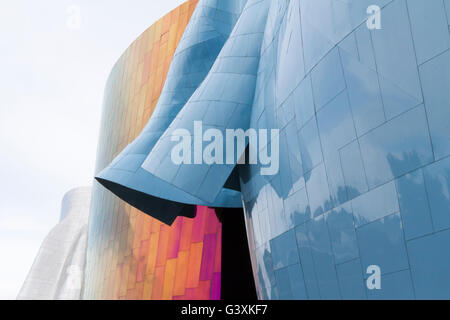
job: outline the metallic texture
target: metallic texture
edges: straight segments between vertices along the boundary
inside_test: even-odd
[[[88,221],[91,197],[91,187],[80,187],[72,190],[66,193],[63,199],[60,217],[60,221],[50,232],[44,240],[41,246],[29,273],[18,295],[17,299],[22,300],[79,300],[82,293],[86,255]]]
[[[242,196],[258,294],[261,299],[450,299],[450,293],[450,211],[450,131],[448,123],[450,116],[450,36],[449,32],[450,4],[448,0],[381,0],[376,3],[380,7],[381,29],[369,29],[367,9],[373,5],[374,0],[281,0],[215,1],[201,0],[197,8],[214,7],[207,25],[224,20],[219,6],[236,8],[236,19],[227,20],[230,27],[218,37],[220,44],[206,46],[188,59],[184,44],[177,51],[180,57],[173,65],[157,110],[140,138],[118,157],[99,177],[105,180],[156,197],[160,203],[149,203],[145,212],[169,224],[179,215],[192,215],[192,205],[231,206]],[[169,135],[177,128],[192,130],[194,120],[201,120],[213,128],[223,130],[230,128],[278,129],[280,142],[280,171],[274,176],[260,176],[260,165],[240,166],[237,174],[233,165],[174,165],[168,155],[173,145]],[[381,290],[370,290],[366,283],[371,265],[381,268]],[[139,90],[110,88],[112,103],[122,108],[124,96],[133,97]],[[239,175],[241,196],[225,187],[231,173]],[[122,121],[148,121],[137,109],[122,115]],[[188,29],[185,43],[204,36],[205,29]],[[131,126],[117,127],[117,120],[104,117],[105,125],[118,130],[129,130]],[[182,77],[193,69],[199,71],[199,78],[189,81]],[[137,206],[146,199],[135,193],[131,203]],[[149,83],[145,91],[158,90],[162,82]],[[95,225],[93,237],[101,237],[100,223]],[[175,207],[163,211],[165,200]],[[111,173],[119,166],[127,174]],[[135,126],[130,129],[140,133],[141,127]],[[142,97],[138,96],[136,104],[142,104]],[[101,249],[112,250],[104,243]]]
[[[213,210],[206,207],[191,206],[194,219],[179,217],[175,219],[178,206],[166,206],[171,202],[153,197],[149,202],[162,204],[159,208],[162,214],[173,215],[172,227],[153,218],[124,202],[95,182],[93,192],[89,229],[89,238],[84,299],[220,299],[221,249],[221,226]],[[129,156],[123,149],[139,135],[154,112],[162,116],[156,109],[165,79],[178,86],[191,76],[195,78],[196,72],[188,73],[185,78],[179,79],[169,69],[176,49],[187,25],[198,1],[191,0],[175,9],[151,26],[130,46],[115,65],[106,86],[101,130],[98,148],[96,172],[102,172],[119,153],[127,160],[134,159],[138,162],[145,159],[130,147],[126,149],[133,151]],[[137,178],[138,173],[132,173],[131,167],[122,167],[123,160],[109,171],[120,179]],[[200,43],[192,46],[192,50],[206,51],[208,46],[202,47],[201,43],[220,43],[221,35],[215,32],[203,38],[193,37]],[[152,142],[146,133],[140,136],[140,147],[135,144],[136,148],[143,148]],[[189,45],[185,44],[185,52],[177,51],[177,58],[182,60],[189,56]],[[155,178],[151,184],[144,187],[164,190]],[[167,98],[178,94],[164,89],[163,95]],[[200,29],[207,32],[208,24],[206,20]],[[183,39],[180,45],[187,42]]]

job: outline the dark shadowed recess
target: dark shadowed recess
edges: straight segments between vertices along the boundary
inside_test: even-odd
[[[222,300],[257,300],[256,289],[252,269],[244,216],[243,208],[215,208],[216,214],[222,224],[222,269],[221,296]]]
[[[119,184],[96,177],[95,179],[101,184],[121,199],[141,211],[157,219],[168,225],[172,225],[175,220],[178,216],[182,216],[190,218],[194,218],[196,215],[196,206],[179,203],[155,197],[148,194],[131,189]]]

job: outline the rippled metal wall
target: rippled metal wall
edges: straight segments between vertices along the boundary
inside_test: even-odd
[[[280,129],[280,173],[272,177],[261,177],[258,168],[248,168],[242,189],[259,296],[268,299],[450,299],[450,163],[450,36],[449,32],[450,2],[446,0],[350,0],[346,1],[324,0],[272,0],[264,38],[253,110],[253,127]],[[368,30],[366,9],[375,4],[380,6],[381,29]],[[380,290],[367,287],[366,280],[372,273],[367,271],[372,264],[381,269],[381,286]]]
[[[201,0],[200,5],[245,5],[208,74],[181,110],[179,105],[167,119],[176,117],[143,164],[138,166],[171,185],[172,189],[194,195],[201,203],[173,197],[175,191],[157,195],[166,200],[192,204],[216,203],[233,168],[216,165],[175,166],[167,155],[171,149],[170,130],[179,127],[192,127],[192,121],[200,120],[222,130],[236,127],[279,130],[280,170],[273,176],[260,175],[261,164],[240,166],[239,176],[254,274],[259,297],[265,299],[379,299],[450,298],[450,210],[450,148],[449,111],[450,65],[449,0],[380,0],[381,29],[370,29],[366,23],[373,0],[270,0],[227,1]],[[136,284],[136,270],[140,270],[138,249],[132,255],[135,236],[144,216],[120,202],[114,204],[109,193],[97,193],[94,202],[103,201],[111,207],[92,216],[91,238],[96,249],[89,253],[113,258],[91,258],[97,265],[94,288],[107,287],[99,292],[118,292],[119,297],[129,298],[142,291],[146,298],[145,282]],[[101,155],[99,169],[107,166],[118,152],[139,133],[152,110],[123,112],[125,106],[145,104],[148,98],[151,106],[158,97],[139,94],[152,89],[159,92],[163,81],[158,78],[142,92],[129,77],[143,77],[138,71],[131,72],[118,68],[112,78],[124,76],[124,83],[110,81],[106,104],[116,110],[104,116],[102,148],[112,148],[105,158]],[[380,267],[381,290],[371,290],[366,284],[368,266]],[[192,60],[187,59],[177,64],[177,70],[189,69]],[[173,266],[165,266],[164,272],[178,275]],[[196,57],[198,62],[208,55],[202,50]],[[121,166],[137,166],[131,158]],[[141,182],[129,178],[125,184]],[[109,240],[119,234],[120,242]],[[157,126],[157,118],[149,127]],[[219,13],[214,19],[224,19]],[[200,30],[209,29],[206,23]]]
[[[146,215],[122,201],[95,182],[91,209],[84,299],[220,299],[221,243],[221,225],[213,211],[205,207],[197,207],[196,219],[178,218],[171,227],[164,224]],[[153,112],[161,92],[173,55],[194,10],[198,0],[192,0],[185,3],[162,18],[145,31],[126,51],[115,65],[108,80],[105,92],[101,130],[97,156],[96,172],[101,171],[141,132]]]
[[[51,230],[42,243],[38,253],[19,293],[17,297],[18,300],[80,300],[82,293],[86,255],[89,212],[91,197],[91,187],[80,187],[67,192],[64,196],[61,206],[60,220],[58,224]]]

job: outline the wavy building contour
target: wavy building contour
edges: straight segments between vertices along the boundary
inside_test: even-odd
[[[228,242],[221,234],[227,217],[242,207],[257,296],[262,299],[450,299],[450,254],[447,247],[450,242],[450,130],[448,123],[450,112],[450,4],[448,0],[378,0],[380,28],[371,28],[367,22],[372,0],[335,1],[331,0],[201,0],[188,2],[153,25],[126,51],[113,70],[107,85],[98,155],[97,171],[90,223],[86,298],[151,298],[155,299],[220,298],[221,268],[231,263],[222,250]],[[170,155],[177,142],[172,139],[176,131],[183,130],[194,142],[196,121],[226,137],[227,129],[277,130],[279,145],[279,171],[273,175],[261,175],[262,164],[174,163]],[[367,282],[373,265],[380,269],[381,289],[372,288]],[[268,150],[274,141],[258,144],[258,150]]]

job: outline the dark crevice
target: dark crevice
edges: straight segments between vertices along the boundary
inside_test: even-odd
[[[222,265],[221,296],[222,300],[257,300],[256,289],[253,274],[247,236],[244,217],[244,213],[242,208],[215,208],[218,219],[222,222]]]

